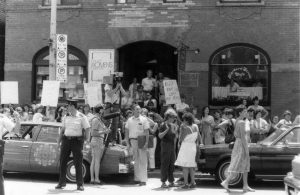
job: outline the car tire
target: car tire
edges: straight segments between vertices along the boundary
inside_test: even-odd
[[[67,181],[72,183],[76,183],[76,171],[75,166],[72,159],[68,161],[67,166],[66,177]],[[90,177],[90,170],[89,166],[90,167],[88,163],[84,161],[83,161],[82,165],[83,179],[86,182],[88,182]]]
[[[218,165],[217,171],[215,175],[218,182],[220,183],[225,180],[227,175],[228,175],[227,171],[229,167],[230,163],[230,159],[228,159],[223,161]],[[242,175],[241,173],[237,173],[234,178],[230,181],[229,185],[233,187],[236,187],[241,186],[242,182]]]

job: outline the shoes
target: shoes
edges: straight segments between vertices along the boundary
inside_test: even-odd
[[[133,182],[129,182],[134,185],[139,184],[140,184],[140,181],[131,181]]]
[[[189,188],[196,188],[196,183],[192,183],[194,184],[190,184]]]
[[[185,184],[179,188],[183,189],[189,189],[189,185],[188,184]]]
[[[145,186],[146,184],[146,182],[141,182],[140,181],[139,186]]]
[[[244,193],[249,192],[255,192],[255,190],[251,188],[249,186],[245,188],[243,188],[243,191]]]
[[[168,188],[168,187],[164,181],[161,186],[161,188]]]
[[[81,185],[82,186],[77,186],[77,190],[82,191],[84,191],[84,187]]]
[[[227,192],[231,192],[230,191],[228,187],[228,184],[224,183],[226,182],[224,180],[220,185],[225,189],[226,189]]]
[[[90,184],[95,184],[95,181],[90,181]]]
[[[169,183],[168,187],[175,187],[177,186],[173,183],[175,182],[170,182],[172,183]]]
[[[55,186],[55,189],[64,189],[62,188],[66,187],[66,185],[58,184],[59,185]]]
[[[95,181],[94,184],[98,185],[102,185],[102,183],[99,179],[99,181]]]
[[[152,172],[156,169],[152,168],[151,168],[147,171],[150,172]]]

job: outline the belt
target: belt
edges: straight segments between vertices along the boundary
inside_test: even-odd
[[[64,136],[66,139],[71,140],[76,140],[74,139],[78,140],[82,140],[83,138],[83,136]]]

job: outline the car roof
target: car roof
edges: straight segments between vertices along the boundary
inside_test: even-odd
[[[62,123],[54,122],[43,122],[45,121],[41,122],[37,122],[29,121],[25,121],[27,122],[22,122],[19,124],[24,125],[40,125],[49,126],[53,126],[62,127]]]

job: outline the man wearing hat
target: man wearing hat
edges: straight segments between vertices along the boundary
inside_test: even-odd
[[[60,171],[59,184],[54,188],[59,189],[65,188],[66,184],[66,173],[67,163],[69,158],[72,151],[73,157],[73,161],[75,165],[76,173],[77,190],[84,191],[83,185],[82,164],[83,158],[83,154],[82,152],[85,139],[85,135],[89,135],[88,131],[90,127],[87,117],[83,114],[77,111],[77,101],[73,100],[67,100],[68,106],[67,108],[68,112],[67,116],[63,119],[62,124],[63,125],[58,142],[58,146],[60,146],[61,153],[60,154]]]
[[[288,110],[287,110],[283,113],[283,117],[285,117],[279,121],[278,124],[275,125],[275,128],[283,128],[281,127],[287,128],[292,125],[291,117],[292,113]]]

